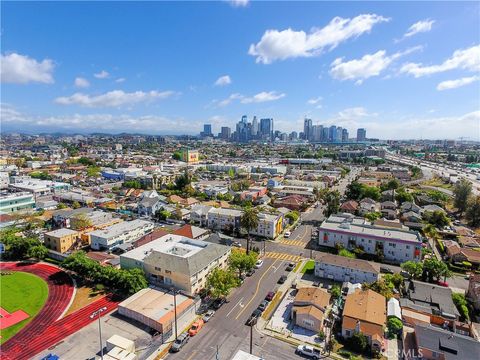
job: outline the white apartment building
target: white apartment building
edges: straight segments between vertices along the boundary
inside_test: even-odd
[[[353,259],[336,255],[325,253],[321,253],[320,257],[316,258],[314,271],[315,275],[322,278],[326,278],[341,282],[360,283],[371,283],[378,280],[380,272],[380,266],[375,263],[358,259]]]
[[[35,202],[34,198],[32,194],[28,192],[20,192],[16,193],[10,193],[0,194],[0,213],[9,213],[22,210],[31,209],[35,209]]]
[[[207,219],[208,227],[215,230],[234,230],[239,231],[241,227],[240,221],[243,211],[235,209],[215,208],[211,208],[206,215]],[[251,230],[250,234],[272,239],[273,239],[282,232],[283,228],[284,218],[282,214],[272,214],[260,213],[258,216],[259,220],[257,229]]]
[[[65,190],[69,190],[71,186],[70,184],[61,182],[57,182],[46,180],[35,179],[28,176],[13,176],[9,185],[9,188],[19,191],[25,191],[34,194],[34,196],[47,195],[53,194],[58,191]]]
[[[190,295],[196,294],[206,286],[207,278],[211,271],[217,267],[224,268],[228,267],[228,258],[231,252],[231,248],[227,246],[200,240],[191,239],[180,235],[169,234],[125,253],[121,255],[120,260],[121,268],[125,269],[136,268],[143,268],[149,281],[153,285],[168,288],[174,287]]]
[[[91,242],[91,248],[95,250],[110,250],[116,246],[121,244],[133,242],[148,233],[154,230],[154,223],[147,221],[137,219],[132,221],[118,223],[100,230],[96,230],[89,233]]]
[[[340,215],[339,214],[331,216],[323,222],[319,229],[319,238],[318,242],[320,246],[325,246],[334,248],[337,244],[342,246],[347,249],[352,250],[358,247],[362,248],[366,253],[376,255],[382,254],[385,261],[396,263],[401,263],[409,260],[414,261],[420,261],[421,257],[421,250],[422,238],[418,232],[408,230],[388,228],[372,225],[362,218],[358,218],[344,214]]]

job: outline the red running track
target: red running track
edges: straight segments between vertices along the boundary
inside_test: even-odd
[[[66,337],[74,333],[95,320],[89,317],[93,312],[101,308],[107,307],[101,314],[102,317],[117,307],[118,301],[106,296],[79,310],[57,321],[68,305],[73,294],[73,285],[69,276],[61,270],[53,266],[45,264],[38,264],[18,265],[14,263],[0,263],[1,270],[30,272],[44,279],[49,285],[49,295],[46,303],[37,316],[22,330],[2,345],[0,356],[3,360],[18,360],[29,359],[38,353],[54,345]]]

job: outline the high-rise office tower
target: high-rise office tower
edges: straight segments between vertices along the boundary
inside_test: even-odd
[[[273,122],[273,118],[264,118],[260,120],[260,137],[264,140],[272,140],[273,136],[273,126],[274,126]]]
[[[336,133],[336,137],[335,142],[341,142],[342,140],[342,134],[343,128],[341,127],[337,127]]]
[[[333,125],[329,127],[329,134],[328,141],[331,142],[335,142],[336,140],[336,127],[337,126]]]
[[[360,128],[358,129],[357,130],[357,142],[362,142],[366,141],[366,129],[364,128]]]
[[[349,138],[349,134],[347,129],[345,127],[342,131],[342,142],[348,142]]]
[[[212,128],[211,124],[204,124],[204,129],[203,131],[205,136],[212,136]]]
[[[252,137],[255,138],[258,136],[259,126],[258,121],[256,116],[254,116],[252,123]]]
[[[329,140],[329,127],[323,127],[322,132],[322,137],[321,141],[324,142],[328,142]]]
[[[312,119],[305,118],[304,121],[304,132],[303,130],[305,140],[311,140],[312,134]]]
[[[293,140],[297,140],[298,138],[298,133],[296,131],[292,131],[290,134],[290,139]]]
[[[225,140],[229,140],[231,136],[231,128],[229,127],[221,127],[221,130],[220,137]]]

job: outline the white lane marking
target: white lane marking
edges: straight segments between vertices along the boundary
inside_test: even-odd
[[[241,300],[242,301],[244,297],[243,296],[227,314],[226,317],[228,317],[233,311],[237,305],[241,305],[239,306],[243,308],[243,306],[245,305],[241,304]]]

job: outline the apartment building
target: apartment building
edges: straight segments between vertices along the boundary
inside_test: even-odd
[[[9,188],[19,191],[23,191],[31,193],[35,196],[48,195],[53,194],[58,191],[69,190],[71,186],[70,184],[61,182],[57,182],[46,180],[35,179],[28,176],[13,176],[9,185]]]
[[[80,234],[76,231],[64,228],[59,229],[44,234],[44,244],[47,248],[63,254],[64,253],[71,249],[78,239]]]
[[[316,258],[314,271],[315,275],[322,278],[326,278],[341,282],[360,283],[371,283],[378,280],[380,272],[380,268],[378,264],[364,260],[354,259],[326,253],[321,253],[321,255]]]
[[[421,257],[421,248],[422,240],[421,236],[418,232],[402,229],[388,228],[372,225],[363,218],[357,218],[348,214],[337,214],[331,216],[323,222],[319,228],[319,246],[335,247],[340,245],[347,249],[352,250],[356,248],[360,248],[367,253],[378,256],[389,262],[396,263],[401,263],[407,261],[420,261]]]
[[[235,209],[215,208],[211,208],[206,215],[207,219],[208,227],[215,230],[225,230],[230,231],[234,230],[239,231],[241,227],[240,221],[243,211]],[[284,222],[284,218],[282,214],[270,214],[262,213],[258,215],[259,220],[257,228],[250,231],[250,234],[267,238],[273,239],[283,231]]]
[[[110,250],[116,246],[121,244],[133,242],[148,233],[154,230],[154,224],[151,222],[137,219],[132,221],[118,223],[100,230],[96,230],[90,233],[91,248],[95,250]]]
[[[9,213],[29,209],[35,209],[35,202],[34,197],[31,193],[27,192],[18,192],[16,193],[11,193],[1,194],[0,199],[0,213]]]
[[[125,269],[134,268],[143,268],[149,281],[153,285],[168,288],[174,287],[190,295],[196,294],[206,286],[207,278],[211,271],[217,267],[224,268],[228,267],[228,258],[231,251],[230,247],[206,241],[192,239],[180,235],[168,234],[121,255],[120,260],[121,267]]]

